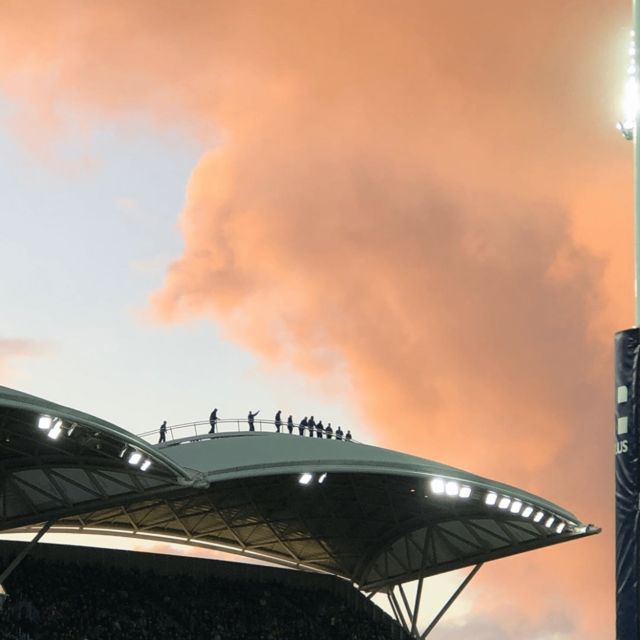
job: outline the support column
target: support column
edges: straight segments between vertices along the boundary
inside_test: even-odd
[[[7,578],[45,534],[49,530],[53,523],[53,520],[45,524],[38,532],[34,538],[26,545],[9,565],[0,575],[0,585],[2,585]]]

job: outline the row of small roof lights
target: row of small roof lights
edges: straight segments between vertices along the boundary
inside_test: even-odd
[[[566,527],[567,523],[555,517],[518,500],[505,495],[500,495],[494,491],[487,491],[484,497],[484,503],[489,506],[496,507],[500,510],[509,512],[527,519],[531,518],[534,523],[540,523],[544,521],[544,526],[549,529],[554,528],[556,533],[562,533]],[[447,480],[437,477],[430,481],[431,492],[435,495],[443,495],[465,499],[469,499],[472,495],[472,488],[453,480]]]
[[[76,422],[66,425],[62,419],[44,415],[39,417],[38,424],[39,429],[47,432],[47,437],[56,441],[65,430],[68,438],[72,435],[77,426]],[[127,457],[127,462],[133,466],[139,466],[141,471],[146,471],[152,464],[150,459],[144,458],[142,453],[125,443],[119,457],[123,458]]]
[[[314,478],[314,474],[306,472],[301,474],[298,480],[299,484],[306,485],[310,484]],[[323,483],[327,476],[327,473],[322,473],[317,480],[319,484]]]

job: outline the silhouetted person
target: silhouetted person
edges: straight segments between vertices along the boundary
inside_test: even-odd
[[[348,430],[345,436],[345,441],[350,441],[352,440],[352,436],[350,430]]]
[[[280,432],[280,428],[282,424],[281,419],[281,410],[278,410],[275,416],[275,424],[277,432]]]
[[[331,423],[328,423],[327,427],[325,428],[326,438],[328,439],[332,439],[333,435],[333,430],[331,426]]]
[[[304,432],[308,425],[308,420],[306,416],[305,416],[301,422],[300,422],[298,427],[300,436],[305,436]]]
[[[289,434],[292,434],[294,426],[292,415],[290,415],[287,420],[287,427]]]
[[[209,433],[215,433],[216,431],[217,419],[217,408],[214,408],[210,415],[209,422],[211,427]]]
[[[248,418],[249,430],[251,431],[255,431],[254,422],[254,418],[259,414],[260,410],[259,410],[254,413],[253,414],[250,410],[248,414]]]
[[[165,419],[161,425],[159,431],[159,442],[157,443],[164,443],[166,442],[166,438],[167,424]]]
[[[315,421],[313,416],[311,416],[308,421],[307,426],[309,432],[309,436],[312,437],[314,436],[315,426]]]
[[[319,438],[323,438],[324,428],[322,421],[320,420],[317,425],[316,428],[316,436]]]
[[[335,435],[337,440],[342,440],[344,435],[342,430],[340,426],[338,426],[336,430]]]

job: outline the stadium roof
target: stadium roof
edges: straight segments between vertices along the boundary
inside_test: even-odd
[[[411,580],[594,534],[600,531],[557,505],[519,489],[425,459],[367,445],[277,433],[250,432],[192,436],[155,446],[119,427],[89,415],[0,386],[0,530],[22,530],[53,521],[52,531],[111,534],[212,548],[251,556],[290,566],[336,574],[357,584],[362,590],[377,591]]]

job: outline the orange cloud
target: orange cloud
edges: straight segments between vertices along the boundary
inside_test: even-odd
[[[611,333],[630,323],[629,191],[628,150],[610,128],[616,112],[602,96],[616,94],[610,66],[622,59],[626,3],[599,0],[579,9],[549,0],[525,4],[496,0],[473,9],[468,4],[435,2],[282,2],[267,3],[78,3],[7,3],[0,26],[0,82],[5,91],[27,106],[19,122],[31,132],[52,123],[60,101],[86,119],[140,114],[160,126],[177,123],[213,143],[194,170],[181,220],[186,248],[152,301],[156,313],[167,322],[200,314],[211,316],[233,337],[270,361],[286,362],[313,379],[347,371],[361,415],[385,444],[468,468],[538,492],[608,527],[612,518],[610,410]],[[603,537],[539,553],[494,570],[488,592],[513,604],[505,611],[486,606],[508,631],[533,615],[545,621],[547,631],[600,639],[612,626],[612,557],[612,532]],[[554,616],[560,602],[567,618]],[[541,637],[531,623],[529,637]]]
[[[38,356],[45,352],[45,347],[40,343],[36,341],[24,339],[14,339],[0,338],[0,379],[8,384],[15,372],[14,361],[19,358]]]

